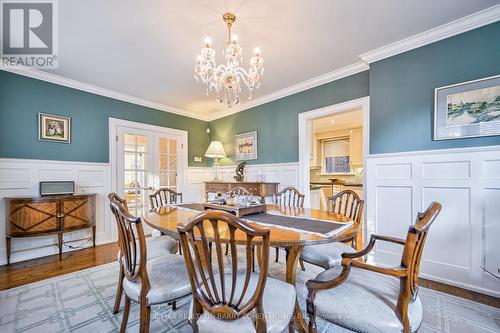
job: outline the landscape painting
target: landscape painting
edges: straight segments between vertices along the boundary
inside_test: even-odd
[[[496,121],[500,121],[500,85],[498,86],[492,87],[454,94],[447,96],[447,126],[451,126],[464,125],[485,122]]]
[[[440,140],[500,135],[500,75],[497,76],[466,82],[451,85],[435,89],[434,126],[434,140]]]

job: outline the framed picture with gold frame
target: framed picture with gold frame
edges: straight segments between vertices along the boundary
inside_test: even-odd
[[[38,124],[39,140],[44,141],[64,143],[71,143],[71,118],[63,116],[43,113],[38,113]]]

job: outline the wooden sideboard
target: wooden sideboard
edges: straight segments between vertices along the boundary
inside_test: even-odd
[[[88,228],[92,228],[92,236],[93,246],[95,246],[96,224],[96,194],[77,194],[73,195],[59,195],[35,197],[18,197],[4,198],[6,203],[6,225],[7,263],[10,264],[11,248],[11,238],[30,237],[57,234],[58,238],[58,242],[59,254],[62,254],[63,238],[63,233]]]
[[[216,182],[210,181],[208,182],[204,182],[205,201],[207,201],[210,193],[222,193],[227,192],[231,190],[236,187],[242,187],[246,189],[255,195],[259,196],[263,198],[274,195],[278,193],[278,182]]]

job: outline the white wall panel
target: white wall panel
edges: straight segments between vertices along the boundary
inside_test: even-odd
[[[367,233],[376,233],[399,237],[403,237],[418,212],[424,210],[433,201],[439,201],[443,206],[442,212],[430,230],[424,253],[420,272],[422,277],[500,297],[500,281],[483,270],[485,266],[491,271],[500,273],[500,243],[498,239],[500,232],[500,146],[374,155],[367,157],[366,173],[367,177],[367,198],[366,202],[367,222]],[[379,245],[374,250],[374,260],[384,264],[393,264],[401,259],[395,247]]]
[[[412,171],[412,165],[409,163],[397,163],[393,164],[382,164],[376,165],[376,179],[383,180],[407,180],[411,179]]]
[[[97,193],[96,206],[96,243],[101,244],[117,239],[107,206],[107,197],[110,187],[110,169],[108,164],[59,161],[29,160],[19,159],[0,159],[0,264],[6,263],[6,247],[5,243],[6,217],[4,197],[19,196],[38,196],[38,181],[65,180],[75,181],[76,193]],[[12,243],[13,252],[10,261],[14,262],[58,253],[56,235],[39,237],[24,238],[13,238]],[[64,241],[71,241],[88,237],[92,234],[88,229],[63,234]],[[91,246],[92,242],[78,241],[70,245]],[[71,251],[69,247],[65,246],[62,251]]]
[[[422,179],[436,179],[459,178],[470,178],[470,161],[455,161],[453,162],[432,162],[422,163]]]

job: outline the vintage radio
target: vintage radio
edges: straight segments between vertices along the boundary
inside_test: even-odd
[[[74,181],[44,181],[39,183],[39,192],[41,196],[55,195],[70,194],[74,194],[75,190],[75,186]]]

